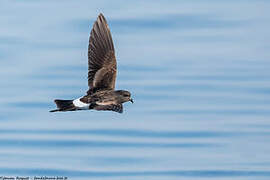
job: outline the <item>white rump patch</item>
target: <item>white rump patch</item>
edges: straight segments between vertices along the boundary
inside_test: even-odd
[[[91,104],[87,104],[79,100],[81,99],[80,98],[73,100],[73,102],[74,106],[80,109],[89,109],[89,105]]]

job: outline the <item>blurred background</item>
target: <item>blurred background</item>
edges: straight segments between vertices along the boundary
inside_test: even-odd
[[[241,0],[213,1],[183,0],[115,1],[61,0],[57,1],[51,0],[44,1],[38,0],[1,0],[0,5],[0,150],[0,176],[65,176],[71,179],[149,180],[170,179],[220,179],[224,180],[245,179],[270,179],[270,121],[270,60],[270,2],[266,0],[247,1]],[[125,89],[132,92],[135,104],[125,103],[123,114],[111,112],[84,111],[61,113],[48,113],[55,108],[54,99],[73,99],[84,95],[87,90],[87,51],[89,34],[95,20],[101,11],[105,16],[109,24],[114,42],[118,64],[117,89]]]

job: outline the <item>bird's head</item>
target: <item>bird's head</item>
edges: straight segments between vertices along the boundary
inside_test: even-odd
[[[120,91],[116,91],[116,92],[118,95],[120,102],[122,103],[130,101],[130,102],[134,103],[133,99],[131,97],[131,93],[128,91],[122,90],[118,90]]]

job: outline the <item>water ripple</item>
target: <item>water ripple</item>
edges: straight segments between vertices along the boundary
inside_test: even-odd
[[[130,129],[126,130],[122,129],[91,129],[71,130],[73,129],[61,130],[58,129],[54,130],[46,130],[42,129],[38,130],[32,129],[0,129],[0,134],[10,133],[13,134],[63,134],[84,135],[103,135],[107,136],[134,137],[139,137],[160,138],[201,138],[222,137],[229,137],[239,135],[244,133],[228,132],[206,131],[161,131],[139,130],[134,130]]]
[[[261,177],[270,177],[270,171],[243,170],[184,170],[150,171],[94,171],[81,171],[71,170],[49,169],[40,169],[38,168],[34,169],[19,168],[21,169],[13,168],[0,168],[0,173],[10,174],[31,175],[39,175],[46,174],[46,176],[62,176],[75,177],[73,176],[82,177],[121,177],[126,176],[130,177],[135,176],[166,176],[189,177],[254,177],[252,176]]]
[[[81,147],[102,148],[107,147],[114,148],[112,147],[131,148],[198,148],[215,147],[219,147],[222,145],[215,143],[149,143],[133,142],[129,142],[107,141],[97,141],[75,140],[34,140],[14,139],[0,139],[0,144],[5,147],[9,146],[10,147],[39,147],[37,148],[44,147],[50,148],[63,147]]]
[[[110,26],[118,31],[133,32],[132,30],[147,29],[153,29],[157,30],[174,28],[173,29],[179,28],[183,29],[214,28],[235,27],[243,25],[245,21],[230,20],[220,19],[211,15],[203,14],[170,14],[161,16],[154,17],[140,18],[109,18]],[[74,28],[79,27],[84,31],[89,31],[89,19],[84,20],[78,20],[71,23]]]

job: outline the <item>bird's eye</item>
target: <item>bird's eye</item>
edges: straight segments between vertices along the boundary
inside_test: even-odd
[[[124,97],[128,97],[129,95],[128,94],[124,94]]]

